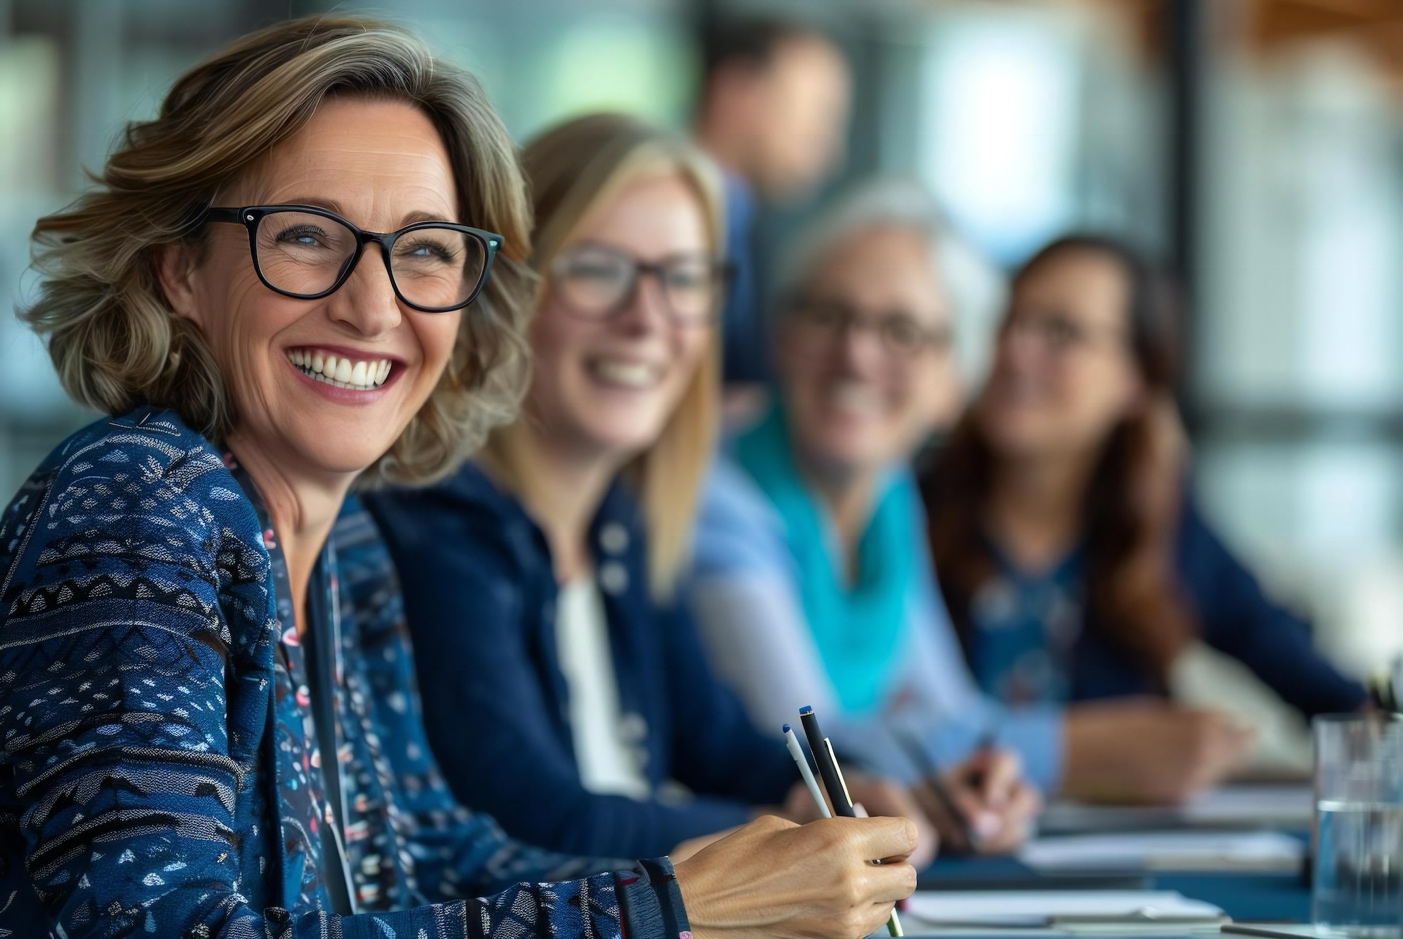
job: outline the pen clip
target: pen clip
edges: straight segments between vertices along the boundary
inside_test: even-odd
[[[822,742],[826,748],[834,770],[841,787],[844,800],[849,807],[852,807],[853,802],[840,766],[834,753],[830,738],[825,737]]]

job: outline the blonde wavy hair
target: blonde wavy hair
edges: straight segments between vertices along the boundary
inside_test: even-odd
[[[154,120],[131,123],[91,190],[62,211],[39,220],[32,234],[35,266],[43,277],[36,301],[18,315],[47,340],[51,357],[67,393],[89,406],[114,415],[145,403],[173,409],[193,428],[220,441],[238,422],[223,379],[197,326],[175,315],[159,284],[155,262],[161,245],[201,241],[203,216],[218,191],[255,165],[269,150],[299,132],[328,96],[358,96],[409,102],[431,118],[451,158],[462,221],[502,234],[505,240],[484,291],[464,314],[452,357],[433,393],[393,446],[367,473],[366,479],[420,484],[446,475],[481,443],[491,427],[513,418],[527,382],[525,328],[536,280],[527,265],[531,217],[512,140],[472,76],[435,58],[420,39],[397,26],[358,16],[318,16],[287,21],[241,38],[176,81]]]
[[[687,140],[624,114],[600,113],[576,118],[547,130],[523,148],[523,165],[534,202],[536,241],[529,265],[545,278],[545,290],[549,290],[549,267],[563,245],[584,220],[641,177],[667,173],[676,174],[693,188],[707,223],[709,250],[719,258],[724,252],[723,194],[720,174],[714,163]],[[690,541],[703,476],[711,459],[719,416],[720,388],[720,317],[713,321],[703,358],[658,439],[631,462],[624,473],[638,497],[647,532],[649,585],[653,596],[661,600],[671,596]],[[484,450],[500,482],[530,502],[541,487],[521,437],[530,416],[525,413],[514,423],[494,431]]]

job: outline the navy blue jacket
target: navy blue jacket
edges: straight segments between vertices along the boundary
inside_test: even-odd
[[[1341,674],[1313,645],[1310,622],[1269,598],[1251,571],[1233,555],[1205,520],[1190,492],[1185,498],[1174,550],[1179,589],[1195,617],[1201,638],[1212,647],[1240,661],[1287,703],[1309,718],[1317,714],[1357,710],[1364,703],[1367,693],[1360,683]],[[1076,701],[1158,693],[1157,683],[1126,648],[1089,623],[1080,632],[1070,653],[1070,699]],[[979,641],[979,630],[967,627],[960,630],[966,644]]]
[[[619,795],[596,795],[583,788],[574,754],[565,683],[556,642],[555,607],[558,590],[546,538],[515,497],[503,492],[477,467],[471,464],[437,488],[380,492],[366,498],[400,572],[431,746],[455,794],[466,803],[494,815],[508,832],[541,846],[614,855],[668,851],[680,841],[747,822],[755,805],[780,803],[798,775],[778,733],[771,739],[754,730],[736,696],[712,675],[692,620],[678,607],[661,607],[649,597],[644,534],[634,500],[616,483],[598,509],[589,537],[606,614],[621,711],[637,731],[644,772],[653,791],[671,778],[696,794],[683,801],[641,801]]]

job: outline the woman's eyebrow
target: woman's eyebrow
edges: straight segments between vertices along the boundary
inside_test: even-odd
[[[339,201],[334,198],[307,196],[297,196],[274,203],[285,205],[303,205],[327,210],[348,219],[358,226],[363,227],[361,223],[351,218]],[[402,215],[396,228],[426,221],[453,221],[451,217],[441,212],[433,212],[423,209],[417,209]]]
[[[332,198],[305,196],[294,196],[270,204],[291,205],[303,205],[327,210],[339,215],[345,216],[344,208],[336,199]]]
[[[401,227],[419,222],[430,221],[443,221],[455,223],[453,219],[443,213],[434,213],[423,210],[417,210],[407,214],[401,218]]]

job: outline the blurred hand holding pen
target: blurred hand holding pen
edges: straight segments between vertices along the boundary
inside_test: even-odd
[[[912,787],[913,794],[939,830],[947,845],[956,851],[978,853],[1002,853],[1013,849],[1026,840],[1034,818],[1041,807],[1041,797],[1022,778],[1021,767],[1015,754],[995,747],[993,734],[985,732],[970,756],[952,769],[943,768],[914,735],[899,733],[895,736],[899,745],[920,773],[920,778]]]

